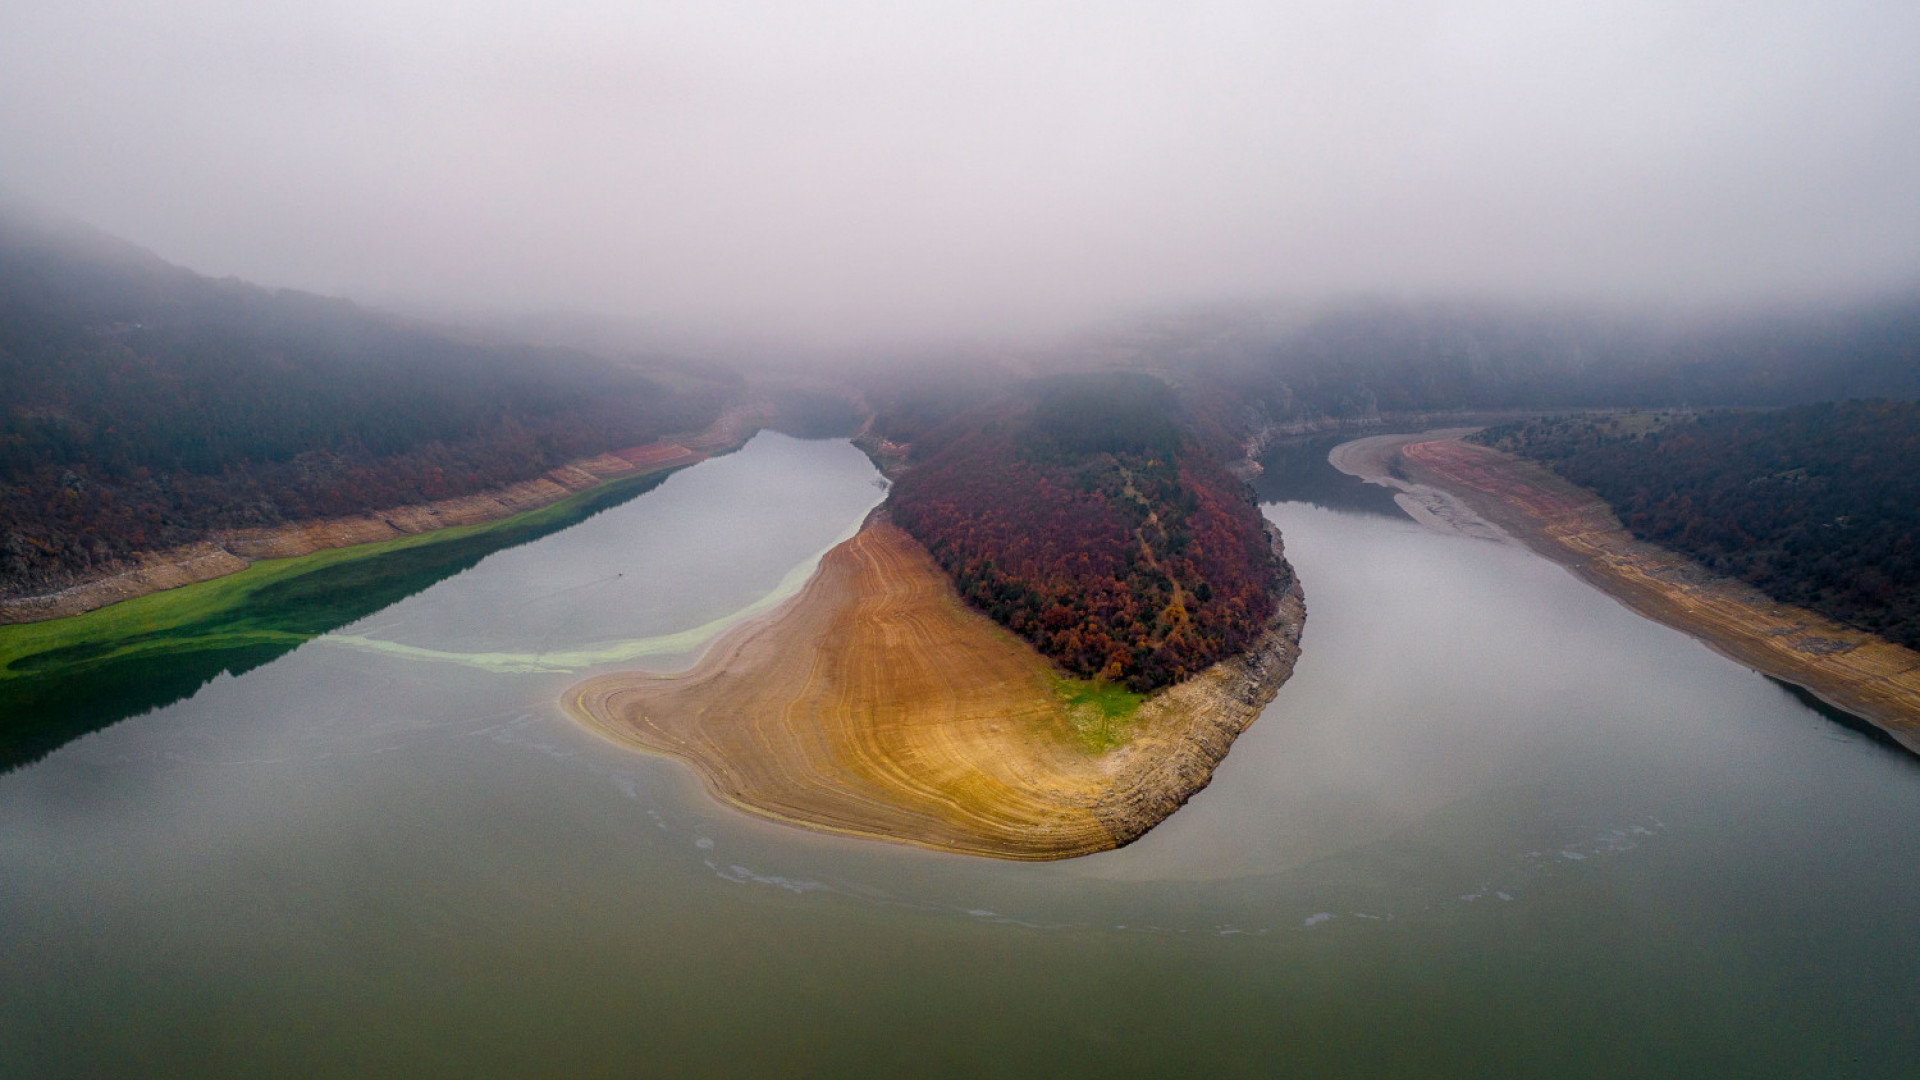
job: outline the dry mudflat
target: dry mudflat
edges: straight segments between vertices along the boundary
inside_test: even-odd
[[[1078,736],[1050,665],[1024,642],[966,606],[930,555],[906,533],[877,516],[853,538],[830,551],[805,589],[781,609],[724,635],[692,669],[679,674],[613,673],[570,688],[563,705],[577,720],[619,744],[674,756],[694,768],[717,798],[752,813],[800,827],[1018,861],[1060,859],[1111,849],[1139,837],[1204,786],[1233,741],[1260,713],[1292,670],[1305,610],[1289,569],[1281,610],[1254,649],[1146,700],[1132,719],[1131,737],[1119,747],[1100,751]]]
[[[1743,582],[1713,575],[1685,556],[1633,538],[1602,500],[1538,465],[1495,450],[1464,443],[1451,432],[1393,438],[1389,448],[1375,446],[1372,457],[1395,454],[1391,476],[1368,477],[1397,487],[1416,501],[1429,492],[1453,501],[1468,517],[1516,539],[1565,566],[1641,614],[1687,632],[1742,664],[1802,687],[1835,706],[1870,721],[1909,749],[1920,754],[1920,654],[1799,607],[1778,603]],[[1377,463],[1350,455],[1342,466],[1359,476]]]

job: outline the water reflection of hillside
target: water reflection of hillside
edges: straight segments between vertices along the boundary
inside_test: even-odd
[[[655,488],[669,474],[664,472],[610,485],[555,513],[543,513],[473,534],[318,567],[307,573],[274,581],[245,594],[238,602],[189,623],[45,651],[15,659],[0,679],[0,771],[37,760],[77,737],[190,697],[223,672],[237,676],[271,662],[309,640],[373,614],[473,566],[491,554],[559,532]]]
[[[1405,516],[1388,489],[1368,483],[1332,468],[1327,455],[1336,446],[1360,436],[1349,431],[1285,440],[1270,447],[1258,460],[1264,471],[1253,481],[1257,497],[1261,503],[1305,502],[1331,509],[1400,518]]]

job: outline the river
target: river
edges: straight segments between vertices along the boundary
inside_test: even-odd
[[[1920,924],[1904,908],[1920,891],[1920,761],[1858,733],[1677,632],[1644,620],[1524,549],[1434,534],[1297,460],[1261,489],[1306,590],[1309,618],[1298,672],[1193,802],[1131,848],[1058,864],[1001,863],[800,832],[717,806],[684,766],[600,742],[561,715],[557,695],[586,674],[628,665],[677,670],[720,628],[778,601],[884,495],[877,473],[850,444],[761,434],[740,452],[700,464],[569,530],[508,551],[239,677],[221,676],[188,699],[84,737],[0,780],[0,1071],[9,1076],[396,1075],[1460,1075],[1904,1075],[1920,1057]]]

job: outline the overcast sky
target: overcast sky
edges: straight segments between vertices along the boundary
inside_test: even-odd
[[[1920,3],[1898,2],[1376,0],[1312,3],[908,3],[381,0],[279,4],[258,0],[14,0],[0,6],[0,189],[83,218],[201,271],[378,300],[524,310],[568,306],[658,322],[823,336],[1063,324],[1138,304],[1369,292],[1718,301],[1895,288],[1920,281]]]

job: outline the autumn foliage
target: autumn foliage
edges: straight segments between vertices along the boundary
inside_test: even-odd
[[[1478,441],[1536,459],[1606,500],[1634,535],[1685,553],[1720,574],[1741,578],[1778,600],[1802,606],[1912,648],[1920,648],[1920,404],[1904,401],[1864,400],[1810,405],[1773,412],[1730,412],[1664,417],[1625,415],[1563,416],[1487,429]]]
[[[730,380],[663,368],[642,371],[563,350],[470,341],[333,300],[204,278],[106,238],[39,231],[0,219],[0,596],[46,592],[114,569],[135,555],[204,539],[219,530],[358,513],[470,494],[537,476],[568,461],[706,426],[737,389]]]
[[[917,443],[914,464],[895,484],[889,505],[894,520],[928,547],[968,601],[1027,640],[1072,674],[1117,680],[1140,692],[1178,681],[1246,647],[1272,613],[1271,589],[1277,568],[1260,515],[1246,490],[1182,425],[1172,393],[1147,376],[1098,375],[1042,380],[1015,397],[964,415]]]

